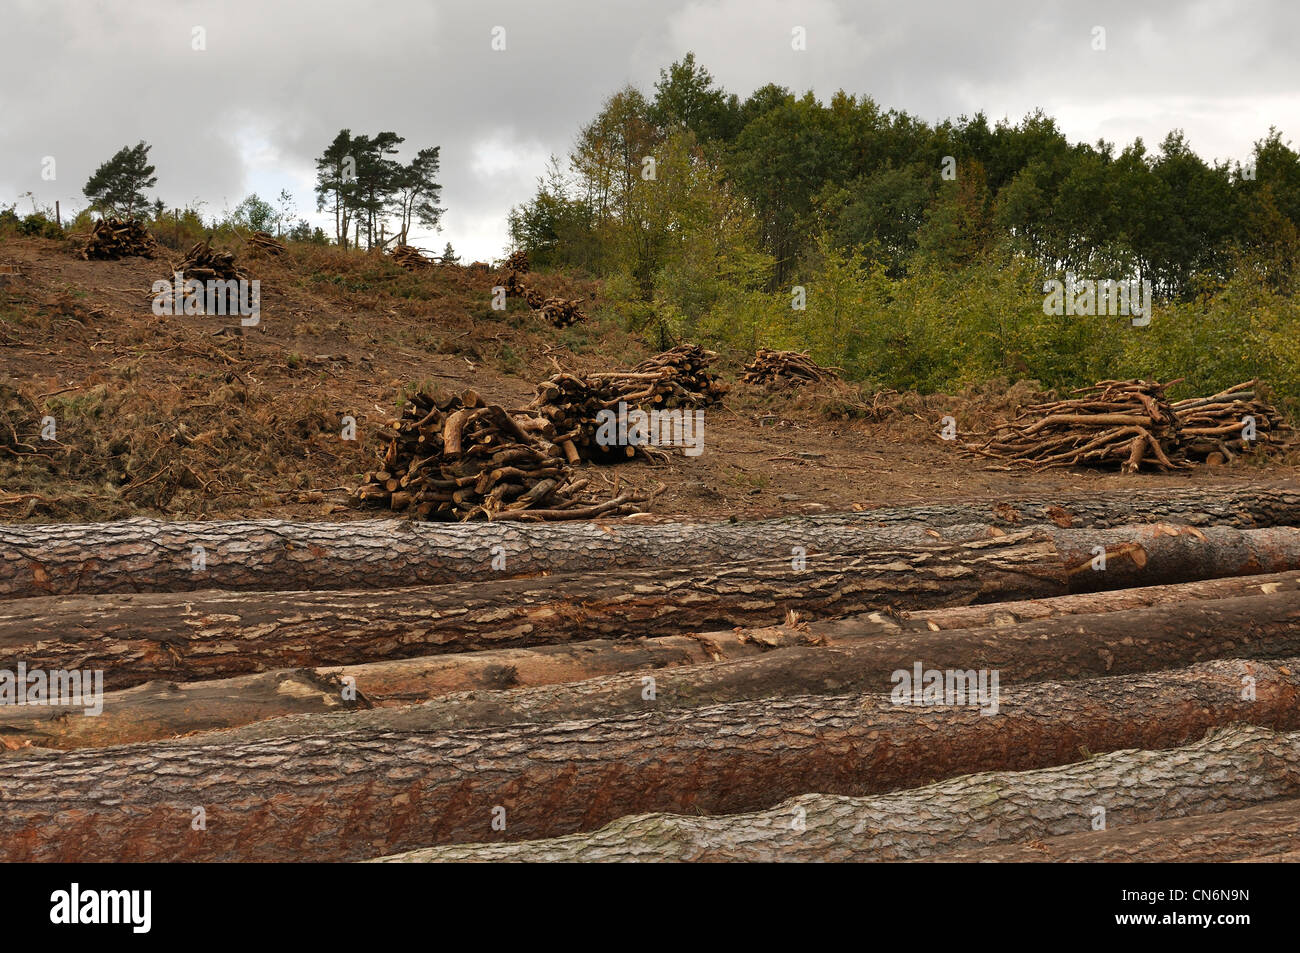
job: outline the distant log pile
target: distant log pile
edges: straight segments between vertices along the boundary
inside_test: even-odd
[[[251,233],[245,241],[255,250],[266,252],[273,257],[277,257],[285,253],[287,247],[268,232],[258,230]]]
[[[570,463],[581,459],[607,462],[639,456],[655,457],[660,452],[647,445],[629,442],[616,445],[598,440],[601,410],[617,413],[620,403],[628,409],[659,410],[702,407],[718,402],[728,389],[708,368],[718,355],[697,345],[680,345],[639,363],[631,370],[581,376],[560,372],[539,385],[537,396],[528,408],[552,423]]]
[[[368,474],[354,496],[360,502],[385,504],[394,511],[405,511],[420,519],[467,520],[474,518],[536,520],[585,519],[633,512],[648,497],[629,491],[603,501],[578,496],[590,481],[574,480],[561,449],[545,437],[551,426],[542,420],[517,420],[499,406],[486,404],[474,390],[457,396],[441,397],[422,392],[408,400],[401,418],[391,424],[392,437],[381,457],[381,469]]]
[[[116,260],[127,257],[136,256],[153,258],[157,249],[156,242],[140,219],[125,220],[114,217],[107,217],[96,221],[79,257],[85,260]]]
[[[238,280],[247,278],[247,274],[235,264],[235,255],[230,252],[221,252],[213,249],[208,239],[193,246],[179,263],[173,266],[173,270],[182,273],[186,279],[193,279],[203,282],[211,280]]]
[[[504,288],[508,296],[522,297],[533,310],[539,314],[554,327],[565,328],[585,319],[586,315],[579,306],[584,299],[569,299],[553,296],[548,296],[522,281],[520,277],[530,272],[530,265],[526,251],[520,250],[511,254],[505,261],[502,274],[498,278],[499,286]]]
[[[1163,470],[1184,469],[1198,462],[1224,463],[1260,445],[1283,444],[1282,434],[1290,430],[1274,407],[1256,398],[1253,380],[1207,398],[1195,398],[1171,404],[1163,393],[1170,384],[1139,380],[1109,381],[1072,391],[1078,397],[1029,406],[1013,423],[997,428],[985,443],[967,445],[967,450],[1035,469],[1089,465],[1119,465],[1123,473],[1138,472],[1144,464]]]
[[[397,264],[409,270],[419,270],[431,265],[430,260],[426,258],[415,248],[408,245],[397,245],[390,254],[390,258]]]
[[[836,379],[837,375],[832,371],[817,364],[805,353],[790,351],[782,351],[760,348],[751,363],[745,366],[742,381],[770,388],[801,386],[810,383],[819,383]]]
[[[1179,423],[1183,454],[1190,460],[1211,465],[1217,465],[1232,461],[1240,454],[1282,445],[1291,439],[1292,429],[1275,407],[1257,395],[1257,381],[1250,380],[1207,398],[1197,398],[1176,402],[1172,406]],[[1254,434],[1247,440],[1246,433]]]

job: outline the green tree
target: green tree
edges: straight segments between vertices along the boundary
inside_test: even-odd
[[[406,244],[411,224],[415,221],[432,230],[438,230],[443,209],[438,207],[442,187],[438,182],[440,146],[420,150],[408,164],[398,166],[394,171],[392,183],[392,205],[400,220],[398,243]]]
[[[155,167],[147,160],[151,146],[141,140],[137,145],[124,147],[96,169],[83,188],[83,193],[95,208],[103,212],[110,211],[117,215],[129,218],[138,209],[143,209],[148,201],[142,190],[156,186]]]

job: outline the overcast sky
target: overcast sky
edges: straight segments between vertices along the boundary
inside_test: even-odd
[[[1045,108],[1072,140],[1128,142],[1141,135],[1153,148],[1172,127],[1184,129],[1193,148],[1204,157],[1245,159],[1254,141],[1277,125],[1286,141],[1300,138],[1299,4],[1293,2],[1027,2],[794,0],[717,0],[461,2],[84,0],[0,0],[0,206],[62,203],[65,214],[86,204],[80,190],[95,167],[123,145],[151,142],[160,196],[169,206],[203,201],[205,216],[232,207],[253,190],[268,199],[289,187],[304,218],[333,227],[314,210],[314,159],[343,126],[358,134],[390,130],[406,137],[402,158],[425,146],[441,145],[444,221],[442,234],[416,236],[429,249],[451,241],[466,260],[501,257],[508,209],[530,196],[550,154],[566,154],[580,125],[592,117],[605,97],[628,82],[650,92],[659,70],[691,50],[722,86],[743,96],[771,81],[825,99],[841,88],[935,121],[983,110],[994,120]],[[806,29],[806,52],[790,48],[795,26]],[[492,50],[493,27],[505,27],[505,51]],[[55,181],[41,178],[46,156],[55,157]],[[1094,27],[1105,29],[1105,51],[1094,50]],[[195,28],[202,28],[205,49],[195,50]]]

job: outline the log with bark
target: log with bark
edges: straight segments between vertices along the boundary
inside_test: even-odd
[[[1149,859],[1128,849],[1120,859],[1110,857],[1116,843],[1160,848],[1147,835],[1154,830],[1209,829],[1225,834],[1237,815],[1281,820],[1276,799],[1300,796],[1300,732],[1281,733],[1253,726],[1233,726],[1178,749],[1118,751],[1068,765],[1016,773],[986,772],[947,780],[921,788],[868,797],[804,795],[757,813],[708,817],[658,814],[624,817],[596,831],[545,840],[504,843],[458,844],[417,850],[379,859],[389,863],[472,862],[869,862],[932,859],[940,861],[970,860]],[[1107,831],[1091,831],[1096,807],[1104,808]],[[1282,828],[1295,831],[1299,814]],[[1172,839],[1163,852],[1179,848]],[[1238,838],[1237,850],[1250,849]]]
[[[932,862],[1070,862],[1213,863],[1267,860],[1294,862],[1300,859],[1300,798],[1291,797],[1216,813],[1199,813],[1101,830],[1039,838],[1022,843],[962,849],[925,858]],[[1218,770],[1219,764],[1206,765],[1208,770]],[[1246,778],[1254,773],[1247,769]]]
[[[378,504],[420,519],[464,521],[479,518],[494,520],[558,520],[620,515],[637,511],[648,496],[630,490],[605,500],[581,493],[590,481],[575,478],[561,448],[544,435],[552,433],[544,420],[516,419],[499,406],[488,404],[475,391],[468,390],[457,396],[420,391],[406,401],[401,417],[386,428],[387,444],[378,456],[379,469],[368,473],[353,495],[359,503]]]
[[[1220,657],[1265,658],[1300,654],[1300,595],[1292,575],[1288,591],[1092,614],[1075,614],[1012,625],[937,631],[904,629],[885,620],[857,620],[795,626],[763,639],[744,630],[627,643],[621,655],[606,647],[577,642],[567,655],[541,663],[544,676],[567,664],[571,681],[519,690],[519,678],[506,653],[490,651],[452,658],[458,668],[480,673],[490,689],[449,695],[423,707],[418,716],[421,727],[463,728],[600,717],[785,696],[891,691],[897,671],[911,671],[919,661],[926,670],[998,670],[1000,683],[1136,673]],[[102,713],[87,717],[81,708],[17,708],[7,712],[2,731],[11,739],[49,747],[117,744],[168,737],[187,731],[233,727],[279,716],[324,711],[293,697],[280,712],[263,699],[264,676],[247,676],[174,688],[153,681],[143,689],[106,693]],[[449,673],[436,657],[319,670],[306,676],[338,686],[348,685],[368,706],[426,700],[438,694]],[[626,674],[599,675],[583,664],[580,653],[586,647],[605,662],[627,665]],[[365,724],[368,716],[334,719],[335,729]],[[238,700],[249,685],[248,716],[240,719]],[[203,721],[205,699],[214,698],[211,724]],[[647,669],[652,670],[653,696],[645,694]],[[167,718],[168,705],[177,707],[175,725]],[[296,673],[275,673],[288,680]]]
[[[596,638],[626,638],[777,621],[792,608],[810,616],[830,617],[877,609],[917,609],[1000,599],[1040,598],[1080,591],[1300,569],[1300,529],[1239,530],[1213,528],[1190,535],[1166,535],[1158,526],[1088,531],[1041,529],[963,543],[931,542],[892,547],[863,538],[864,554],[814,556],[800,569],[786,559],[734,561],[724,566],[566,574],[389,591],[287,592],[258,596],[220,591],[34,598],[0,603],[0,654],[44,669],[103,667],[110,687],[125,687],[155,678],[194,680],[295,665],[336,665],[479,648],[533,645]],[[1115,551],[1104,572],[1089,571],[1088,546]]]
[[[555,684],[628,671],[651,671],[754,656],[786,646],[818,644],[818,638],[793,627],[787,632],[750,634],[742,629],[696,636],[587,641],[525,649],[503,649],[311,669],[288,669],[181,684],[159,680],[102,695],[102,711],[90,717],[78,706],[0,706],[0,743],[62,749],[114,745],[169,738],[189,732],[230,728],[294,714],[327,713],[346,709],[414,705],[450,693]]]
[[[60,749],[103,746],[174,737],[193,732],[235,727],[294,714],[320,714],[371,707],[369,701],[361,692],[352,692],[336,673],[305,669],[266,672],[235,679],[180,684],[158,680],[102,695],[102,711],[89,715],[85,705],[65,706],[0,705],[0,743],[9,748],[25,746]]]
[[[868,530],[888,533],[910,527],[936,528],[946,535],[952,525],[988,523],[1003,530],[1041,521],[1077,528],[1163,520],[1198,526],[1268,527],[1300,524],[1300,488],[1285,484],[1211,489],[1113,492],[1103,497],[1017,499],[872,510],[856,513],[744,522],[638,524],[611,523],[447,525],[388,520],[345,523],[299,523],[276,520],[176,522],[136,519],[104,524],[0,525],[0,598],[67,593],[182,591],[216,588],[234,590],[386,588],[556,572],[599,570],[614,565],[628,569],[722,563],[736,558],[789,557],[796,546],[808,552],[852,552]]]
[[[1243,722],[1290,732],[1300,727],[1300,659],[1277,663],[1218,661],[1164,673],[1019,686],[1003,692],[1000,714],[987,718],[974,709],[895,706],[886,697],[853,695],[760,700],[681,711],[495,729],[441,730],[370,728],[330,735],[295,734],[254,742],[233,741],[245,728],[164,742],[68,752],[8,752],[5,762],[5,810],[0,813],[0,861],[349,861],[448,843],[536,839],[596,829],[621,816],[643,812],[735,813],[760,810],[802,793],[868,795],[982,770],[1025,770],[1069,763],[1088,753],[1185,745],[1214,727]],[[1254,679],[1254,700],[1242,699],[1245,677]],[[196,807],[205,811],[205,830],[193,828]]]
[[[140,219],[122,219],[110,216],[95,222],[80,251],[80,258],[87,260],[116,260],[127,257],[137,256],[153,258],[158,250],[157,242]]]

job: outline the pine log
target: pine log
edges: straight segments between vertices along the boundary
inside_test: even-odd
[[[413,709],[340,713],[325,718],[287,717],[240,728],[240,738],[272,738],[305,725],[335,733],[381,724],[444,728],[501,727],[530,722],[557,722],[799,696],[892,692],[897,671],[912,673],[917,662],[926,670],[997,671],[1000,686],[1036,681],[1128,674],[1169,668],[1218,657],[1271,658],[1300,654],[1300,594],[1290,593],[1094,615],[1076,615],[1006,627],[889,634],[871,622],[857,630],[839,626],[835,645],[791,646],[759,656],[668,670],[651,675],[653,696],[648,698],[646,674],[626,673],[528,689],[479,691],[442,696]]]
[[[1216,658],[1275,658],[1300,654],[1300,592],[1286,592],[1032,621],[989,628],[910,632],[869,620],[837,625],[833,645],[797,645],[798,632],[789,632],[785,646],[763,653],[740,632],[714,633],[718,641],[668,637],[671,647],[640,639],[625,653],[595,648],[605,658],[630,668],[614,675],[594,676],[576,665],[577,643],[562,661],[579,681],[511,690],[517,672],[499,662],[482,663],[478,671],[499,679],[491,689],[449,694],[420,708],[420,727],[470,728],[624,715],[766,698],[826,694],[890,692],[896,671],[912,671],[915,663],[939,670],[997,670],[999,686],[1031,681],[1150,671]],[[105,694],[103,713],[89,717],[80,709],[4,708],[0,735],[43,748],[78,748],[157,740],[192,731],[237,727],[301,713],[353,709],[433,698],[439,670],[437,657],[326,670],[268,673],[291,684],[333,685],[333,699],[320,692],[285,697],[280,707],[266,689],[268,674],[176,686],[161,682]],[[370,715],[330,719],[333,732],[370,723]],[[267,724],[262,736],[273,736],[292,722]],[[645,697],[646,670],[653,670],[654,698]],[[460,667],[472,665],[474,654],[467,655]]]
[[[904,524],[932,527],[987,523],[1004,527],[1041,522],[1073,527],[1110,526],[1143,521],[1244,527],[1300,525],[1300,490],[1291,484],[1185,490],[1111,492],[1102,497],[1018,498],[873,510],[858,513],[741,523],[641,524],[618,522],[553,526],[487,525],[425,525],[396,520],[343,523],[296,523],[272,520],[171,523],[142,518],[106,524],[0,525],[0,597],[152,591],[385,588],[499,577],[492,564],[498,553],[506,557],[506,575],[603,569],[615,561],[622,569],[726,562],[739,551],[754,556],[789,555],[793,546],[841,553],[855,530]]]
[[[1267,860],[1294,862],[1300,859],[1300,798],[1287,798],[1238,809],[1166,819],[1094,832],[1066,834],[1025,843],[965,849],[926,858],[936,862],[1067,862],[1213,863]]]
[[[199,731],[234,727],[291,714],[321,714],[370,707],[366,697],[347,693],[335,675],[311,670],[282,670],[247,676],[240,679],[182,684],[155,681],[117,692],[104,692],[102,712],[87,716],[85,706],[3,705],[0,709],[0,737],[8,747],[27,745],[42,748],[64,748],[118,744],[138,740],[167,738]]]
[[[164,742],[67,752],[11,752],[5,755],[5,810],[0,813],[0,861],[349,861],[448,843],[537,839],[596,829],[623,815],[646,812],[733,813],[761,810],[803,792],[865,796],[983,770],[1024,770],[1074,762],[1081,753],[1184,745],[1216,726],[1242,722],[1288,731],[1300,727],[1300,659],[1279,663],[1216,661],[1177,671],[1061,683],[1034,683],[1005,691],[999,716],[986,717],[969,708],[893,706],[886,697],[854,695],[759,700],[690,710],[492,729],[427,730],[379,726],[333,735],[296,734],[259,742],[224,741],[244,729]],[[1241,699],[1243,676],[1256,678],[1254,701]],[[204,811],[204,830],[193,827],[198,808]],[[505,830],[493,831],[494,819],[505,818]]]
[[[163,739],[191,732],[236,727],[285,716],[417,703],[451,693],[570,682],[626,671],[657,670],[753,656],[784,646],[808,644],[816,638],[793,628],[788,632],[752,636],[742,630],[711,633],[707,636],[670,636],[620,641],[597,640],[527,649],[507,649],[387,661],[327,669],[284,670],[180,684],[158,680],[123,690],[105,692],[101,712],[88,717],[83,706],[0,706],[0,738],[7,744],[59,749],[105,746]]]
[[[1300,586],[1300,573],[1282,573],[1210,579],[1181,584],[1149,586],[1055,597],[1047,599],[1012,601],[901,612],[891,620],[904,625],[915,623],[933,630],[967,628],[991,625],[1007,625],[1030,620],[1055,618],[1066,615],[1101,613],[1202,600],[1230,598],[1294,590]],[[813,623],[810,628],[825,638],[834,639],[836,622]],[[890,620],[879,614],[865,614],[854,619]]]
[[[1063,843],[1095,846],[1142,837],[1147,829],[1186,823],[1227,825],[1224,821],[1245,809],[1277,806],[1273,799],[1300,796],[1300,735],[1244,725],[1222,729],[1184,747],[1158,751],[1123,750],[1068,765],[1015,773],[985,772],[946,780],[920,788],[867,797],[806,794],[757,813],[709,817],[654,814],[622,818],[596,831],[546,840],[452,845],[421,849],[383,858],[378,862],[682,862],[863,862],[908,860],[1061,859],[1061,852],[1035,853],[1045,848],[1027,843],[1047,838]],[[1097,806],[1103,808],[1107,831],[1091,831]],[[1081,859],[1075,846],[1066,859]]]
[[[303,592],[264,594],[217,592],[51,597],[0,602],[0,658],[24,659],[30,669],[103,668],[107,688],[122,688],[157,678],[185,681],[302,665],[341,665],[489,647],[523,646],[596,638],[627,638],[768,622],[791,610],[826,617],[878,609],[917,609],[1003,599],[1039,598],[1081,591],[1300,569],[1300,528],[1240,530],[1218,527],[1180,532],[1158,524],[1111,529],[1071,530],[1043,527],[957,544],[934,540],[897,547],[876,545],[868,555],[814,555],[797,571],[788,558],[736,561],[724,566],[557,575],[390,591]],[[1113,552],[1104,571],[1091,571],[1092,548]]]
[[[914,629],[885,617],[831,621],[770,629],[720,631],[693,637],[584,642],[526,650],[510,649],[379,662],[304,673],[269,673],[289,681],[296,676],[334,687],[333,698],[288,696],[277,710],[274,696],[264,697],[268,673],[177,686],[163,681],[105,695],[102,713],[88,718],[81,708],[6,708],[0,730],[11,742],[58,748],[111,745],[167,738],[190,731],[236,727],[282,716],[336,710],[342,697],[349,709],[417,703],[447,695],[419,712],[421,726],[478,727],[623,714],[789,695],[889,691],[892,673],[921,661],[927,668],[998,669],[1001,683],[1147,671],[1223,656],[1261,658],[1300,654],[1300,574],[1289,574],[1283,582],[1263,583],[1270,593],[1211,600],[1174,599],[1146,608],[1045,618],[1016,625],[957,630]],[[653,671],[656,693],[653,702],[642,697],[644,671]],[[366,723],[360,719],[337,719],[335,728]],[[247,690],[249,705],[238,703]]]

